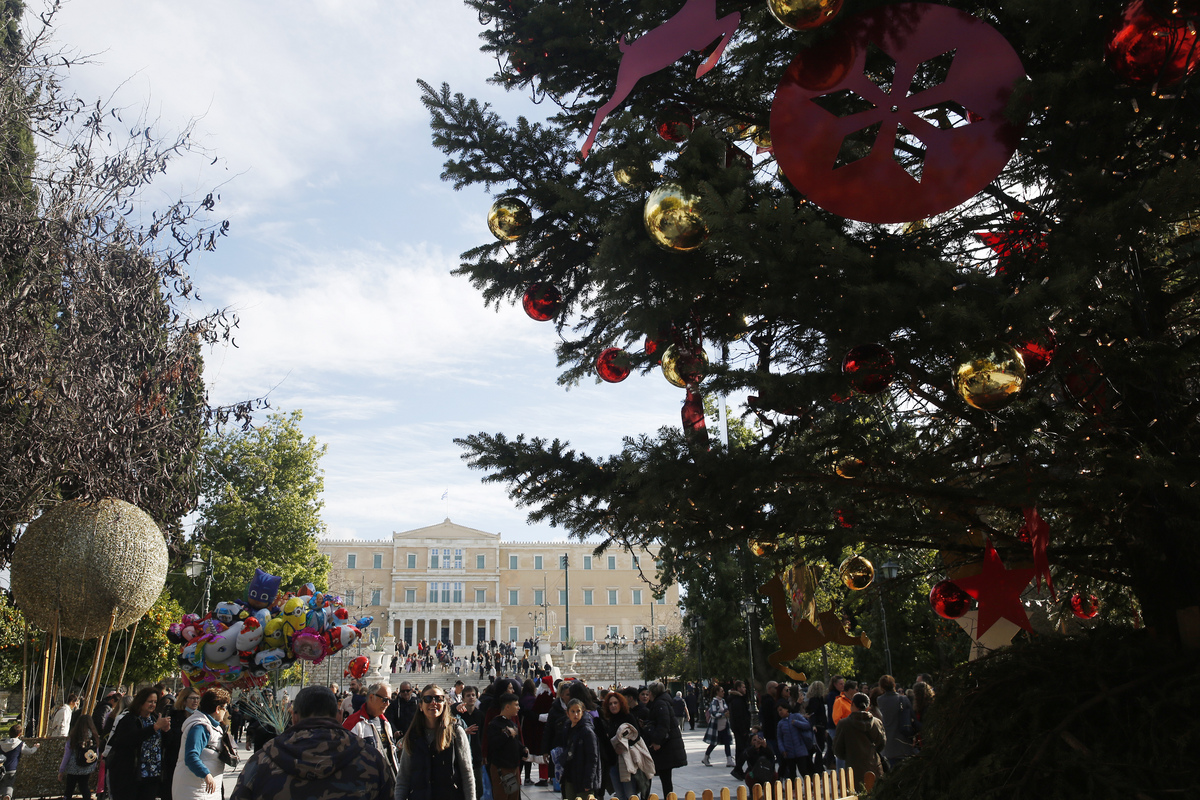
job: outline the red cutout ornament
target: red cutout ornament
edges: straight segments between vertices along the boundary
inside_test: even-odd
[[[1091,619],[1097,616],[1099,609],[1099,599],[1094,595],[1088,595],[1086,598],[1077,593],[1072,595],[1070,602],[1071,608],[1075,616],[1081,619]]]
[[[1115,392],[1104,375],[1100,366],[1095,360],[1082,351],[1077,351],[1063,358],[1060,363],[1063,386],[1068,396],[1092,415],[1098,415],[1112,408]]]
[[[561,307],[562,297],[561,293],[553,284],[546,282],[535,282],[529,286],[523,296],[522,305],[527,315],[537,321],[547,321],[556,316]]]
[[[610,347],[603,350],[597,358],[596,363],[597,374],[603,381],[611,383],[618,383],[625,380],[631,372],[631,365],[629,355],[619,347]]]
[[[1039,373],[1048,367],[1053,358],[1056,348],[1056,341],[1054,331],[1047,327],[1041,335],[1012,344],[1021,355],[1025,365],[1027,375]]]
[[[971,597],[956,584],[948,580],[943,580],[933,586],[929,595],[929,602],[935,613],[946,619],[956,619],[962,617],[970,609]]]
[[[1133,0],[1126,7],[1105,49],[1105,61],[1120,79],[1130,84],[1167,86],[1176,83],[1194,71],[1200,56],[1196,32],[1184,16],[1158,12],[1151,3],[1140,0]],[[1200,9],[1195,2],[1180,2],[1193,17]]]
[[[977,237],[997,254],[996,274],[1001,277],[1008,274],[1023,261],[1034,263],[1046,248],[1046,233],[1034,229],[1026,224],[1022,224],[1023,212],[1014,212],[1013,217],[1014,222],[1003,230],[977,233]]]
[[[943,5],[904,3],[880,7],[844,20],[825,45],[800,52],[787,69],[774,97],[770,122],[775,156],[791,184],[819,207],[844,217],[874,223],[906,222],[940,214],[971,198],[999,175],[1015,150],[1022,130],[1003,115],[1014,84],[1026,74],[1018,56],[1001,34],[982,20]]]
[[[895,360],[891,353],[881,345],[872,343],[853,347],[844,357],[841,365],[842,373],[847,376],[853,388],[862,394],[876,394],[885,390],[893,381]]]
[[[686,438],[693,447],[699,446],[708,447],[708,439],[703,404],[703,396],[698,392],[688,387],[681,412],[682,427]]]
[[[639,80],[669,66],[692,50],[704,49],[720,36],[720,42],[710,55],[697,69],[696,77],[700,78],[715,66],[740,23],[740,13],[735,12],[720,18],[716,17],[716,0],[687,0],[683,7],[663,24],[628,43],[621,37],[619,42],[622,58],[613,95],[597,112],[591,129],[581,149],[581,156],[586,159],[603,119],[626,99]]]
[[[978,635],[982,636],[1002,617],[1027,630],[1033,630],[1020,599],[1020,595],[1033,576],[1034,569],[1006,569],[990,540],[986,546],[982,572],[977,575],[959,578],[955,582],[961,590],[978,600]]]

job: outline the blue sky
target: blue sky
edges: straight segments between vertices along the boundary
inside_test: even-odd
[[[200,196],[217,187],[222,199],[215,214],[232,221],[230,236],[191,270],[206,306],[230,307],[242,319],[236,347],[208,352],[206,379],[217,402],[267,395],[278,410],[304,409],[304,431],[328,445],[324,518],[332,537],[369,539],[451,518],[456,522],[518,539],[561,540],[566,531],[528,524],[499,486],[480,484],[481,474],[467,469],[452,438],[482,430],[563,438],[594,455],[617,451],[623,437],[678,424],[682,394],[654,372],[613,385],[590,382],[568,390],[556,385],[553,326],[528,319],[519,307],[487,309],[467,281],[450,275],[459,253],[488,239],[485,215],[492,198],[477,190],[457,192],[439,180],[443,155],[433,149],[416,81],[420,78],[490,102],[505,119],[542,112],[524,93],[507,94],[485,82],[496,63],[478,51],[480,26],[473,12],[453,0],[422,2],[218,0],[201,4],[137,0],[74,0],[58,15],[57,44],[90,59],[71,73],[69,85],[84,98],[110,98],[131,117],[143,112],[160,131],[179,131],[195,118],[196,138],[211,154],[180,163],[152,191]]]

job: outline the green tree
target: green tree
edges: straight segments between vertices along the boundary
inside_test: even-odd
[[[640,674],[647,679],[656,679],[686,678],[691,677],[688,669],[689,663],[687,640],[680,634],[676,633],[647,644],[638,658],[637,666]]]
[[[271,414],[262,426],[208,437],[204,445],[201,469],[202,498],[194,531],[202,555],[213,554],[211,603],[243,597],[246,585],[257,567],[282,578],[283,588],[295,588],[309,582],[326,589],[330,565],[327,557],[317,551],[317,538],[326,529],[321,519],[323,474],[319,463],[327,448],[314,438],[305,438],[300,427],[302,411],[286,414]],[[182,578],[172,577],[172,589],[186,609],[197,609],[200,603],[200,588]]]

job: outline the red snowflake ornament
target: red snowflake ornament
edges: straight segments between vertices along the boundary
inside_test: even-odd
[[[904,3],[881,7],[847,19],[824,45],[801,52],[788,67],[774,97],[770,122],[775,155],[789,181],[819,207],[844,217],[872,223],[908,222],[942,213],[971,198],[998,176],[1017,147],[1021,129],[1003,114],[1015,83],[1026,74],[1018,55],[998,31],[979,19],[948,7],[922,3]]]

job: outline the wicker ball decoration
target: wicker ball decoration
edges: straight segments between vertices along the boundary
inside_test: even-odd
[[[59,611],[60,635],[72,638],[93,638],[103,635],[115,610],[114,630],[123,629],[142,617],[158,598],[164,586],[168,565],[168,554],[163,535],[150,516],[136,506],[120,500],[106,499],[93,503],[68,501],[44,513],[30,524],[17,542],[11,566],[11,580],[15,602],[33,626],[46,630],[53,627],[55,609]]]

